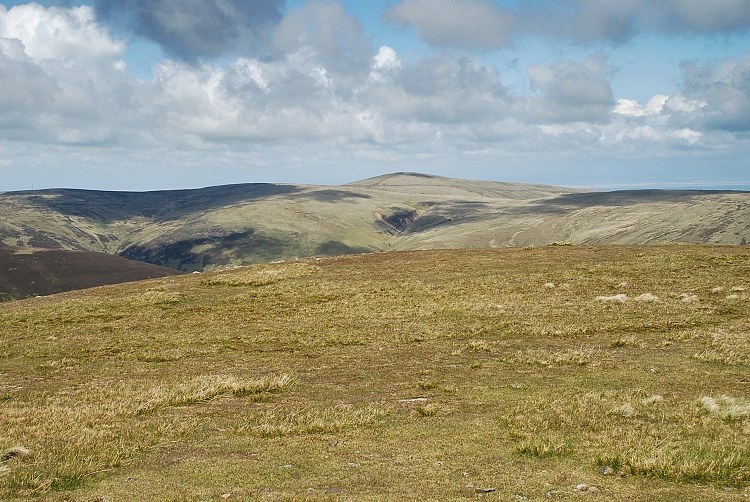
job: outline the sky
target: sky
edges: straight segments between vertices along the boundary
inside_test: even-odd
[[[112,190],[155,190],[253,182],[340,184],[396,171],[411,171],[462,178],[541,183],[602,189],[692,187],[750,189],[750,0],[333,0],[61,0],[32,3],[0,0],[0,191],[65,187]]]

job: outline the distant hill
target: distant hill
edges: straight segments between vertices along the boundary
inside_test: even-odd
[[[168,276],[183,273],[179,271],[146,263],[130,260],[117,256],[86,251],[46,250],[37,250],[33,252],[22,252],[0,245],[0,301],[5,301],[39,295],[47,295],[72,290]]]
[[[552,186],[463,180],[412,173],[395,173],[340,186],[313,186],[265,184],[243,184],[188,190],[141,192],[113,192],[63,189],[0,193],[0,242],[15,248],[38,248],[97,251],[187,271],[311,256],[412,249],[519,247],[563,242],[577,244],[636,244],[675,243],[746,244],[750,238],[750,192],[646,190],[606,192],[589,192]]]

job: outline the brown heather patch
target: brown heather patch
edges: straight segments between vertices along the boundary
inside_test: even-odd
[[[479,496],[502,500],[591,499],[664,501],[745,500],[750,493],[750,422],[747,418],[747,322],[750,306],[743,291],[730,301],[724,297],[741,277],[750,277],[750,250],[745,247],[600,247],[556,246],[531,249],[436,251],[367,255],[275,264],[108,287],[0,305],[0,453],[21,445],[31,453],[0,462],[0,500],[219,500],[228,493],[229,500],[453,500]],[[594,302],[595,297],[625,294],[632,298],[649,291],[661,301]],[[682,292],[698,293],[700,302],[681,302]],[[723,294],[709,292],[718,285],[727,285]],[[598,490],[575,491],[581,483]]]

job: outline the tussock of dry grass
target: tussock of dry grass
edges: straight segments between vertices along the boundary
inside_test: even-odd
[[[610,348],[623,348],[627,347],[634,348],[645,348],[645,343],[633,335],[629,335],[625,336],[622,336],[610,343]]]
[[[641,400],[641,403],[645,406],[651,406],[660,404],[664,402],[664,398],[662,395],[656,394],[645,398]]]
[[[727,422],[741,421],[750,419],[750,400],[742,398],[737,398],[723,395],[716,398],[707,396],[702,397],[699,401],[699,405],[700,409]]]
[[[750,365],[750,327],[744,324],[732,329],[719,331],[712,334],[709,347],[693,356],[695,358],[704,361],[733,366],[734,365]]]
[[[294,379],[288,375],[284,374],[251,379],[242,379],[235,376],[221,375],[206,375],[193,378],[186,382],[168,386],[160,386],[149,389],[143,396],[143,402],[135,409],[136,414],[150,413],[160,408],[170,406],[184,406],[204,402],[224,395],[241,396],[253,396],[260,397],[264,394],[270,394],[282,392],[292,385]]]
[[[418,387],[423,390],[431,390],[436,389],[439,385],[437,381],[430,379],[421,379],[418,383]]]
[[[606,295],[598,296],[594,299],[598,302],[607,303],[627,303],[631,298],[626,294],[621,293],[609,296]],[[634,301],[642,303],[657,303],[661,301],[659,297],[651,293],[642,293],[632,298]],[[623,283],[619,286],[626,285],[627,284]]]
[[[679,295],[680,300],[684,303],[696,303],[700,301],[700,299],[698,295],[687,293],[683,293]]]
[[[617,415],[621,416],[625,418],[630,418],[636,416],[637,412],[635,408],[631,403],[628,402],[623,404],[616,407],[609,412],[609,415]]]
[[[491,345],[488,341],[484,340],[469,340],[466,345],[469,350],[477,352],[491,352]]]
[[[240,432],[248,431],[261,436],[268,437],[310,434],[331,434],[354,428],[372,425],[388,416],[389,412],[386,408],[377,405],[357,406],[347,404],[320,409],[271,410],[259,415],[256,419],[257,424],[248,428],[244,427],[240,428]]]
[[[141,295],[136,295],[130,298],[136,305],[141,304],[155,306],[176,304],[186,299],[186,296],[182,293],[174,291],[168,291],[151,289],[146,291]]]
[[[563,434],[552,432],[546,432],[538,436],[528,437],[520,441],[514,450],[519,455],[539,458],[552,457],[559,457],[569,455],[572,451],[572,446],[569,440]]]
[[[444,411],[444,407],[438,403],[428,402],[426,403],[419,403],[414,406],[412,414],[418,417],[432,417],[437,415],[442,411]]]
[[[518,453],[554,456],[554,444],[565,445],[560,451],[572,454],[580,453],[582,447],[593,453],[595,463],[623,474],[633,474],[678,482],[697,483],[718,483],[743,486],[750,482],[750,455],[745,447],[748,443],[743,432],[723,425],[727,413],[734,417],[747,417],[748,401],[729,398],[703,398],[699,405],[708,413],[718,418],[719,422],[703,421],[688,401],[669,404],[655,396],[646,396],[641,390],[576,394],[531,400],[521,407],[514,409],[506,420],[508,429],[519,442]],[[662,422],[670,424],[669,429],[660,431]],[[567,442],[562,438],[576,438]]]
[[[662,442],[659,446],[648,445],[639,440],[630,447],[621,447],[617,453],[600,455],[596,460],[599,465],[608,467],[618,473],[644,476],[648,478],[657,478],[675,482],[696,483],[717,483],[741,486],[746,485],[750,477],[750,468],[748,464],[747,453],[720,445],[716,445],[704,439],[699,439],[691,445]]]
[[[57,397],[38,404],[6,403],[0,421],[0,444],[11,442],[22,442],[30,448],[32,453],[29,457],[8,463],[9,472],[4,480],[0,498],[14,492],[27,496],[44,493],[51,489],[64,489],[77,486],[87,477],[123,465],[148,448],[156,446],[163,441],[177,439],[192,431],[195,425],[187,421],[164,419],[157,421],[140,422],[133,418],[132,402],[104,402],[99,405],[84,403],[76,405],[61,397]]]
[[[537,365],[549,367],[556,366],[585,366],[597,360],[597,353],[594,349],[586,347],[581,347],[574,349],[570,349],[556,350],[548,348],[528,348],[503,357],[500,359],[506,362],[517,363],[529,365]]]
[[[210,286],[230,286],[234,287],[249,286],[253,287],[270,285],[281,281],[308,276],[316,273],[321,269],[318,266],[304,262],[294,262],[290,263],[265,265],[255,265],[214,274],[212,277],[204,280],[203,284]]]

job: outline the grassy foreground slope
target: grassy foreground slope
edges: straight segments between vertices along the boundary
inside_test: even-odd
[[[490,500],[746,500],[750,493],[750,294],[750,253],[746,247],[572,247],[496,250],[427,251],[353,256],[255,266],[105,287],[0,305],[0,499],[91,500],[376,500],[480,498]]]

